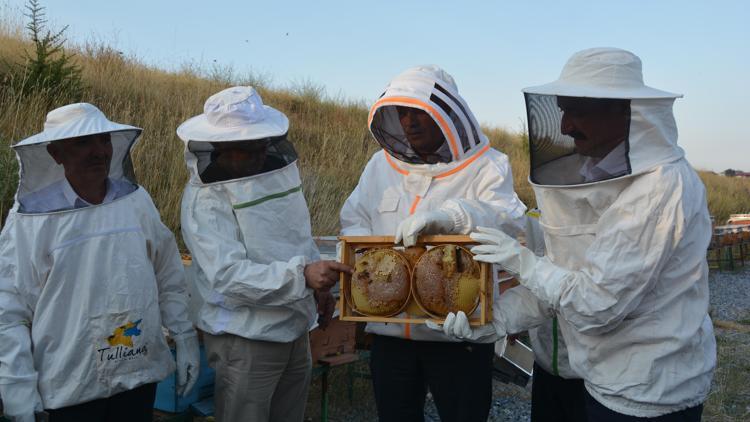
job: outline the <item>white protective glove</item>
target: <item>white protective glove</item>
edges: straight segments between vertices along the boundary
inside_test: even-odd
[[[549,261],[547,257],[539,257],[527,248],[522,246],[519,242],[501,231],[490,228],[478,227],[476,232],[471,233],[470,237],[482,244],[472,247],[471,251],[474,255],[474,260],[500,265],[507,271],[513,274],[520,283],[531,291],[534,295],[548,306],[554,308],[558,306],[566,282],[570,277],[570,271],[557,266]]]
[[[416,213],[410,216],[401,222],[396,230],[394,242],[396,245],[403,240],[403,245],[407,247],[415,245],[417,238],[420,234],[451,234],[455,232],[456,228],[456,224],[451,214],[443,210],[435,210]]]
[[[5,385],[2,391],[3,411],[5,416],[12,421],[25,422],[35,422],[35,413],[44,411],[42,401],[37,389],[36,382],[23,382]]]
[[[178,395],[185,396],[189,394],[198,378],[200,369],[200,350],[197,336],[194,332],[184,335],[175,337],[177,374],[176,379],[176,391]]]
[[[487,324],[472,328],[466,315],[463,311],[459,311],[456,315],[452,312],[447,315],[443,324],[441,325],[431,320],[426,320],[426,325],[431,329],[438,331],[442,331],[445,335],[465,341],[481,343],[490,343],[498,340],[505,336],[504,330],[498,330],[494,324]]]
[[[526,267],[535,265],[537,257],[531,251],[524,247],[515,239],[501,231],[496,229],[483,227],[477,227],[475,232],[470,233],[470,237],[480,243],[480,245],[472,247],[471,251],[474,255],[474,260],[499,265],[505,270],[515,275],[523,285],[521,278]],[[521,254],[523,256],[524,265],[522,269],[522,259]]]

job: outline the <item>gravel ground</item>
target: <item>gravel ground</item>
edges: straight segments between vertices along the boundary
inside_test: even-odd
[[[709,275],[710,297],[710,313],[714,319],[750,323],[750,263],[745,267],[738,271],[712,271]]]
[[[488,420],[494,422],[508,422],[525,421],[530,419],[531,406],[530,405],[530,389],[528,390],[514,385],[502,383],[498,381],[493,381],[493,399]],[[436,406],[429,395],[425,407],[425,422],[440,422]]]

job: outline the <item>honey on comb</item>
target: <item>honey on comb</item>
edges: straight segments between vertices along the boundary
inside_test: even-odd
[[[474,261],[470,252],[463,248],[455,245],[446,244],[432,248],[421,256],[414,269],[414,296],[416,301],[427,313],[442,318],[450,312],[464,311],[467,315],[472,313],[479,302],[480,272],[479,264]]]
[[[351,294],[352,306],[356,311],[366,315],[379,316],[390,316],[400,311],[405,305],[409,298],[410,288],[410,274],[407,260],[396,251],[389,249],[371,249],[364,253],[355,263],[355,271],[352,276],[351,287]]]

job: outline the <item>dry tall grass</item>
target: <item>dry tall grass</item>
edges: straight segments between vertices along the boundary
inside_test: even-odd
[[[209,72],[188,68],[175,74],[145,66],[136,59],[123,56],[116,51],[101,45],[89,45],[75,49],[87,88],[83,100],[97,105],[110,119],[144,128],[144,134],[134,152],[134,161],[139,182],[150,192],[162,214],[163,221],[179,236],[179,201],[187,176],[183,158],[183,145],[175,133],[175,128],[186,119],[201,112],[204,101],[210,95],[233,84],[251,84],[257,87],[265,102],[283,111],[290,119],[290,137],[298,150],[304,190],[313,220],[314,234],[334,234],[338,232],[338,213],[344,201],[356,184],[360,174],[370,156],[379,149],[366,128],[367,108],[365,104],[325,97],[321,88],[311,85],[302,85],[284,90],[267,88],[252,76],[235,77],[229,69],[214,69]],[[7,146],[40,130],[47,110],[64,104],[58,99],[22,97],[6,89],[0,96],[0,171],[3,181],[0,197],[0,213],[7,214],[17,182],[14,155]],[[524,137],[490,128],[487,132],[494,145],[511,156],[516,177],[516,185],[525,203],[533,203],[533,196],[526,182],[527,160],[520,152]],[[17,60],[30,44],[16,33],[0,29],[0,60]]]
[[[716,218],[716,223],[720,225],[725,223],[731,213],[750,213],[750,179],[735,177],[728,177],[711,172],[705,171],[699,171],[699,174],[706,187],[708,204],[711,214]]]
[[[288,114],[291,123],[290,136],[299,152],[303,186],[312,216],[314,234],[321,235],[338,233],[338,210],[355,185],[365,164],[378,147],[366,128],[367,108],[365,104],[326,97],[320,87],[305,84],[289,89],[270,89],[254,75],[236,76],[231,69],[199,69],[189,66],[178,72],[168,72],[143,65],[138,59],[124,56],[105,45],[86,45],[69,48],[76,53],[86,88],[83,100],[97,105],[110,119],[144,128],[144,134],[134,152],[134,161],[139,181],[151,194],[161,212],[164,222],[179,236],[179,202],[187,176],[183,158],[183,146],[174,129],[186,119],[201,112],[203,103],[208,96],[233,84],[249,84],[257,87],[265,102]],[[14,155],[8,146],[40,130],[47,111],[64,104],[65,99],[20,95],[4,87],[0,96],[0,216],[5,217],[11,205],[17,182],[17,167]],[[709,173],[701,173],[709,189],[709,206],[720,223],[731,213],[750,211],[750,181],[723,178]],[[535,206],[533,193],[527,181],[528,169],[525,134],[512,133],[496,128],[484,128],[493,145],[509,156],[513,169],[516,192],[529,207]],[[0,23],[0,62],[17,62],[31,45],[17,24],[7,20]]]

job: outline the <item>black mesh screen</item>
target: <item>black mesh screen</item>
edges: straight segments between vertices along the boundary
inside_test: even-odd
[[[628,138],[630,121],[630,107],[629,100],[555,96],[551,95],[525,94],[526,100],[529,133],[530,173],[532,182],[544,185],[570,185],[596,182],[622,176],[630,173],[629,150]]]
[[[255,140],[212,142],[189,141],[188,148],[196,157],[199,175],[203,183],[211,183],[238,179],[265,173],[285,167],[297,159],[297,154],[291,142],[284,136]]]

